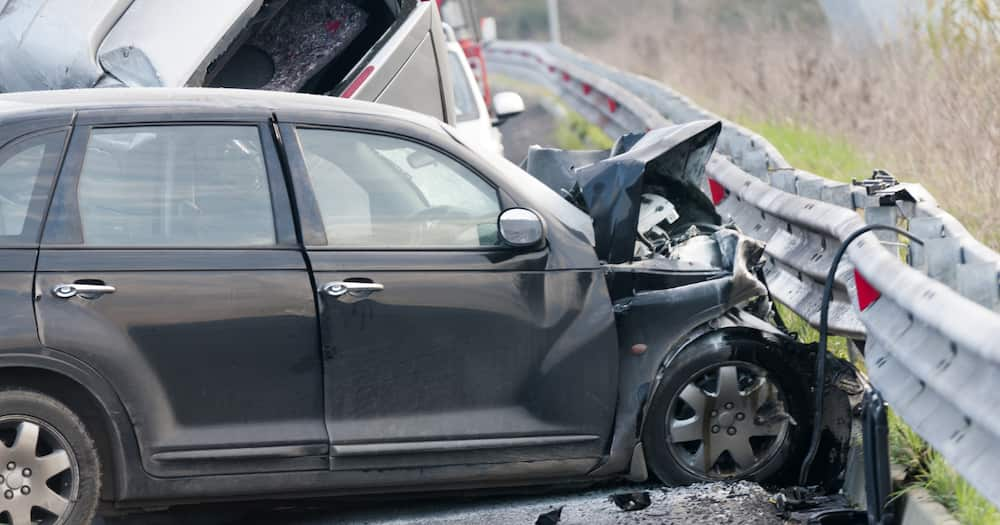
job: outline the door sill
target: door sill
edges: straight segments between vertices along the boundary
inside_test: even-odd
[[[402,455],[429,453],[456,452],[531,447],[544,447],[580,444],[600,440],[598,435],[560,435],[558,436],[543,436],[500,438],[425,441],[407,442],[340,444],[334,444],[331,448],[332,456],[345,458],[367,456]]]
[[[150,458],[155,461],[167,463],[197,461],[208,461],[217,460],[221,461],[275,459],[286,459],[313,456],[321,456],[327,453],[328,447],[324,444],[310,444],[306,445],[275,446],[240,448],[206,449],[171,451],[154,453]]]

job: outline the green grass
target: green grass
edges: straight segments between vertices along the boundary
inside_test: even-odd
[[[892,461],[907,468],[909,486],[923,486],[939,501],[946,506],[961,523],[969,525],[1000,525],[1000,512],[949,466],[940,455],[935,451],[895,413],[890,411],[890,452]],[[741,124],[759,133],[778,149],[792,166],[832,179],[848,182],[853,178],[862,179],[870,175],[872,164],[865,159],[854,145],[840,138],[827,136],[792,122],[759,122],[745,121]],[[778,304],[778,312],[789,331],[797,332],[804,343],[818,341],[818,332],[788,308]],[[829,340],[829,350],[839,357],[848,358],[846,338],[834,337]]]
[[[794,122],[740,120],[740,124],[757,132],[777,148],[791,165],[797,168],[838,181],[849,182],[853,179],[861,180],[870,176],[872,172],[872,166],[854,145],[843,139],[822,134]]]
[[[971,525],[991,525],[1000,524],[1000,511],[991,504],[953,469],[949,466],[942,456],[931,448],[893,412],[889,412],[890,429],[890,446],[893,461],[907,468],[911,485],[923,486],[940,502],[946,506],[961,523]]]
[[[781,304],[777,304],[777,311],[782,321],[788,330],[797,334],[801,342],[806,343],[812,343],[819,341],[819,332],[807,323],[806,320],[795,314],[792,310]],[[829,337],[828,342],[828,350],[838,357],[850,360],[846,337]]]
[[[598,127],[590,123],[579,114],[571,111],[567,111],[567,116],[558,123],[554,133],[554,141],[560,148],[570,150],[601,149],[611,149],[614,141],[609,137]]]

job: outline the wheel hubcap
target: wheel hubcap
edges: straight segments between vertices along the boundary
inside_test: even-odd
[[[779,451],[787,436],[790,417],[786,415],[784,395],[763,369],[750,363],[732,362],[713,366],[699,372],[672,400],[667,416],[668,448],[678,464],[699,478],[711,480],[751,476],[766,464]]]
[[[78,482],[78,472],[65,440],[57,431],[44,423],[25,417],[0,417],[0,495],[0,522],[9,525],[60,524],[68,513]]]

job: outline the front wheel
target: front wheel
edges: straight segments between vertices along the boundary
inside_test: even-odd
[[[699,482],[738,479],[773,481],[799,454],[805,433],[795,422],[803,422],[804,388],[780,347],[750,338],[742,339],[726,338],[721,341],[694,345],[684,350],[664,372],[664,376],[652,398],[643,430],[643,440],[648,464],[662,482],[675,485]]]
[[[100,463],[94,443],[80,419],[67,407],[51,397],[30,390],[9,389],[0,391],[0,525],[50,525],[89,524],[94,518],[100,490]]]

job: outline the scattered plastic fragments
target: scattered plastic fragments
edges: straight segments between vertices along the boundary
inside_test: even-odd
[[[635,492],[611,495],[609,499],[620,509],[627,512],[636,511],[645,509],[651,505],[651,498],[649,492],[643,491],[641,492]]]

